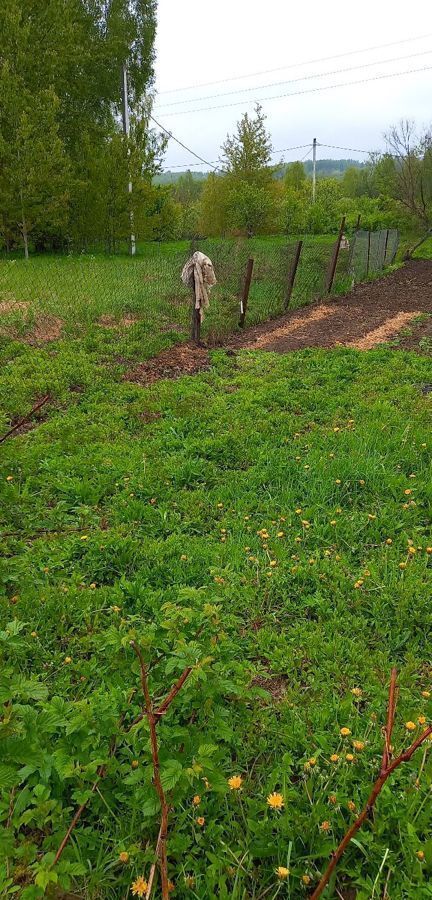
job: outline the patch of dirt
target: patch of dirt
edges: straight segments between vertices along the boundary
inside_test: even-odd
[[[252,685],[267,691],[275,702],[280,702],[286,694],[287,690],[287,684],[288,680],[286,676],[271,676],[273,677],[257,675],[252,680]]]
[[[154,411],[145,411],[141,413],[140,412],[139,417],[144,423],[148,424],[152,422],[156,421],[161,418],[161,413]]]
[[[57,340],[62,336],[63,322],[60,318],[55,316],[46,314],[40,314],[37,317],[31,331],[22,338],[23,342],[31,345],[35,345]]]
[[[261,349],[283,353],[292,350],[314,347],[356,346],[368,336],[367,349],[395,335],[393,328],[394,321],[401,314],[408,315],[409,319],[402,318],[396,325],[396,330],[421,312],[432,312],[432,260],[411,260],[403,267],[376,281],[358,285],[348,294],[288,313],[276,320],[248,329],[242,334],[234,336],[228,343],[231,348]],[[403,341],[400,346],[407,346]]]
[[[107,327],[117,329],[124,327],[128,328],[140,321],[140,316],[133,314],[129,314],[119,319],[117,319],[113,316],[105,314],[98,319],[96,324],[102,327]]]
[[[22,310],[26,311],[29,307],[29,303],[25,301],[0,301],[0,314],[7,314],[12,313],[18,310]]]
[[[129,370],[123,377],[124,380],[144,385],[149,385],[162,378],[170,378],[175,379],[187,374],[191,375],[210,369],[208,350],[189,343],[185,343],[171,347],[163,351],[157,356],[142,363]]]
[[[363,338],[350,342],[347,346],[362,350],[368,350],[379,344],[384,342],[395,335],[397,335],[402,328],[406,327],[419,312],[401,312],[377,328],[367,333]]]
[[[413,332],[409,335],[401,335],[398,339],[396,349],[411,350],[415,350],[427,354],[432,354],[432,314],[427,320],[419,323],[413,322],[411,327]]]

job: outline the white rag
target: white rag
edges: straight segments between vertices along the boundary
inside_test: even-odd
[[[190,287],[194,287],[195,295],[195,309],[199,310],[201,323],[204,316],[204,309],[208,308],[209,304],[209,292],[212,286],[216,285],[216,278],[212,261],[206,255],[199,251],[196,251],[185,264],[181,276],[182,282]]]

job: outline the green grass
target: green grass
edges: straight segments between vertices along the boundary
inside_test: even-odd
[[[430,632],[431,535],[430,398],[420,387],[431,378],[429,360],[404,352],[304,351],[288,355],[212,353],[212,370],[202,376],[157,384],[145,390],[121,381],[121,365],[105,367],[86,340],[74,340],[38,350],[5,341],[1,362],[4,418],[47,389],[55,396],[45,424],[3,444],[0,468],[1,547],[0,594],[3,714],[0,723],[0,895],[29,899],[70,890],[85,900],[127,898],[132,879],[149,872],[158,830],[158,809],[152,784],[148,732],[144,722],[125,735],[125,727],[142,709],[138,671],[129,640],[138,639],[151,666],[150,687],[160,699],[188,663],[193,673],[158,728],[163,779],[170,796],[169,870],[177,898],[305,898],[304,875],[312,886],[353,817],[347,802],[360,807],[379,768],[390,666],[400,669],[400,697],[393,743],[397,749],[408,744],[404,722],[432,716],[432,704],[420,692],[431,691]],[[394,899],[431,897],[431,762],[429,745],[397,772],[377,803],[376,813],[344,856],[336,874],[339,897],[355,886],[357,900],[382,897],[385,885]],[[56,870],[50,866],[76,807],[87,798],[99,764],[108,768]],[[271,791],[284,794],[283,812],[271,812],[265,800]],[[229,791],[227,778],[239,774],[244,778],[241,792]],[[280,883],[274,871],[280,865],[290,868],[289,880]],[[366,744],[348,763],[352,738]],[[117,735],[116,753],[108,760],[111,736]],[[353,732],[345,741],[339,734],[343,725]],[[129,853],[128,864],[118,862],[121,851]]]
[[[187,338],[190,329],[191,307],[190,291],[180,281],[181,271],[191,249],[187,242],[172,243],[140,245],[137,257],[132,259],[123,254],[113,257],[88,254],[77,256],[34,256],[28,260],[13,258],[0,260],[0,341],[3,333],[41,343],[40,334],[54,325],[58,330],[55,348],[62,351],[74,341],[77,350],[83,349],[95,360],[148,358],[176,341]],[[211,255],[219,282],[212,292],[210,309],[205,318],[202,334],[214,342],[238,329],[239,301],[248,256],[254,256],[255,264],[246,323],[252,325],[269,319],[283,312],[288,272],[295,244],[293,238],[269,237],[247,241],[213,240],[202,242],[200,247]],[[334,239],[331,235],[306,238],[291,305],[295,307],[304,305],[322,294]],[[334,291],[346,290],[351,283],[344,273],[342,261]]]

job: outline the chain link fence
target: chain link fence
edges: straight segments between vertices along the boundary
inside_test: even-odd
[[[334,276],[330,292],[336,294],[349,291],[354,283],[378,274],[395,260],[399,238],[395,229],[373,232],[357,231],[348,242],[342,241],[335,260],[335,241],[330,237],[305,237],[299,252],[299,243],[281,238],[209,239],[190,244],[150,244],[140,247],[136,257],[83,254],[63,256],[36,255],[27,260],[3,256],[0,260],[0,335],[35,344],[61,339],[86,336],[91,342],[103,331],[113,345],[121,334],[135,355],[139,355],[140,341],[144,334],[148,345],[156,334],[171,332],[181,338],[187,337],[190,331],[192,302],[191,291],[181,283],[181,269],[193,250],[198,248],[212,259],[218,283],[212,290],[210,307],[203,322],[202,337],[210,343],[216,344],[239,327],[240,307],[248,259],[254,259],[253,271],[245,318],[246,326],[260,323],[282,314],[287,309],[303,306],[329,293],[329,273],[335,261]]]

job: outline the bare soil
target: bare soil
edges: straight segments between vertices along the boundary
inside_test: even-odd
[[[177,378],[185,374],[191,375],[210,368],[208,350],[189,343],[185,343],[174,346],[163,351],[157,356],[135,366],[124,375],[124,380],[144,385],[150,384],[161,378]]]

